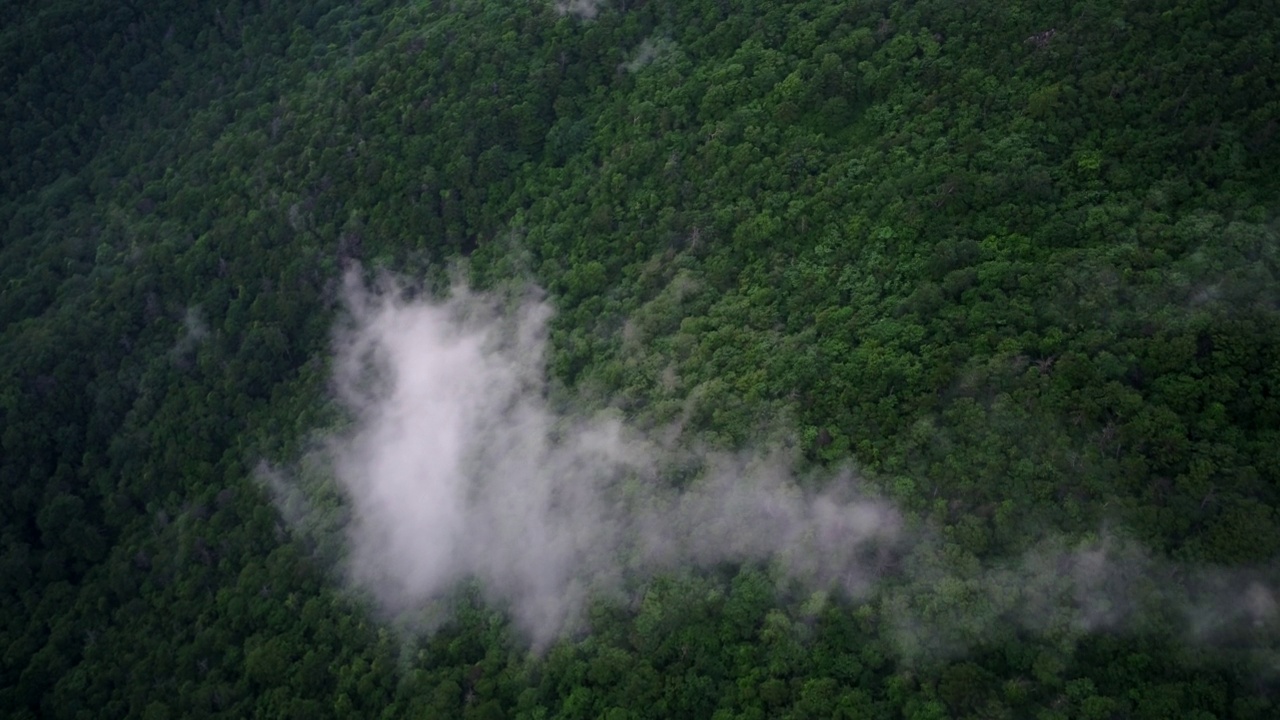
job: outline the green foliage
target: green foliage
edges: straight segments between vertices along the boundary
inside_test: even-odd
[[[337,277],[354,260],[440,280],[449,261],[465,255],[480,286],[531,273],[556,301],[550,372],[647,426],[679,421],[708,441],[734,447],[791,426],[808,465],[855,463],[915,520],[936,527],[957,563],[1013,556],[1042,535],[1122,524],[1154,550],[1189,562],[1265,564],[1280,550],[1280,332],[1277,235],[1280,94],[1275,13],[1259,2],[772,3],[614,2],[591,20],[556,13],[551,3],[53,2],[20,1],[0,9],[0,128],[0,348],[0,709],[6,716],[849,717],[1272,717],[1276,702],[1246,659],[1202,658],[1163,633],[1088,636],[1071,651],[1011,631],[979,640],[968,654],[907,667],[881,605],[780,601],[768,571],[743,567],[730,579],[659,578],[634,611],[601,609],[592,633],[528,658],[501,618],[471,603],[432,638],[399,643],[328,581],[325,564],[340,552],[322,532],[294,531],[277,514],[256,463],[302,456],[313,430],[342,422],[324,400]],[[968,631],[978,593],[942,583],[915,600]],[[332,495],[317,516],[331,529],[343,511]]]

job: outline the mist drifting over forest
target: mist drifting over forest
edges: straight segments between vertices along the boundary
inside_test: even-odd
[[[743,563],[767,564],[789,588],[878,607],[904,659],[951,656],[981,644],[1008,625],[1073,641],[1090,633],[1141,631],[1157,621],[1181,627],[1183,641],[1212,645],[1250,637],[1262,666],[1274,672],[1277,607],[1267,570],[1186,565],[1160,559],[1124,536],[1107,530],[1074,539],[1049,536],[1019,556],[978,565],[949,563],[939,537],[928,527],[905,528],[902,513],[848,471],[798,482],[793,456],[778,443],[734,453],[708,449],[673,432],[644,432],[614,410],[586,411],[552,391],[545,370],[552,307],[538,288],[483,294],[457,282],[443,299],[413,296],[388,274],[369,288],[352,272],[344,285],[345,317],[335,332],[333,391],[354,422],[347,431],[324,438],[318,460],[328,466],[350,510],[343,532],[347,550],[338,574],[356,588],[369,593],[384,614],[421,627],[421,610],[436,606],[466,581],[476,581],[490,602],[508,611],[534,646],[544,646],[569,629],[579,628],[586,603],[593,597],[624,601],[658,574]],[[937,592],[956,596],[953,608],[938,615],[919,602]]]
[[[836,478],[817,494],[795,486],[782,451],[737,455],[676,448],[670,440],[646,436],[611,410],[587,414],[553,408],[545,373],[546,327],[552,308],[532,287],[518,297],[478,294],[458,285],[444,301],[409,300],[389,285],[372,292],[350,279],[345,292],[350,318],[337,333],[334,387],[355,420],[352,432],[327,441],[325,453],[351,509],[345,577],[373,594],[385,611],[402,612],[447,595],[461,580],[476,579],[493,600],[510,606],[523,631],[542,643],[575,621],[589,593],[613,594],[659,571],[729,562],[771,562],[803,582],[861,594],[900,538],[900,517],[887,503],[860,496],[851,477]]]
[[[1078,2],[573,0],[434,2],[16,0],[0,8],[0,158],[0,717],[775,718],[1280,718],[1280,172],[1280,14],[1262,0],[1082,0]],[[451,286],[443,269],[463,266],[470,283]]]

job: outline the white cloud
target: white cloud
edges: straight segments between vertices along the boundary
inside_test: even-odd
[[[410,613],[445,596],[463,580],[477,580],[492,600],[510,608],[518,623],[536,642],[545,642],[573,623],[591,592],[613,592],[660,569],[732,561],[779,561],[801,580],[858,591],[869,584],[862,549],[897,537],[898,515],[885,505],[858,497],[849,478],[829,484],[832,489],[818,496],[793,486],[783,456],[741,457],[673,449],[631,427],[614,413],[561,413],[550,406],[544,368],[550,308],[534,290],[506,299],[456,288],[446,302],[408,300],[392,286],[371,293],[353,281],[346,289],[350,320],[337,337],[334,389],[355,418],[353,431],[329,440],[326,455],[351,509],[346,576],[393,614]],[[681,492],[670,486],[668,470],[674,465],[695,469],[698,478]]]

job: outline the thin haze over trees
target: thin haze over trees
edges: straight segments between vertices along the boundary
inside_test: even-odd
[[[398,716],[465,717],[1275,717],[1278,469],[1280,465],[1277,17],[1266,2],[792,2],[241,2],[17,1],[0,8],[0,229],[0,713],[14,717]],[[491,533],[430,525],[435,540],[468,551],[411,553],[436,506],[358,494],[381,478],[428,479]],[[403,295],[364,291],[364,312],[343,304],[350,271],[402,278]],[[473,492],[481,481],[530,500],[512,507]],[[432,419],[431,394],[456,413]],[[412,324],[383,333],[373,318]]]

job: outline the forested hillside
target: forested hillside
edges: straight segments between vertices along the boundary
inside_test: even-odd
[[[1280,18],[1263,0],[719,2],[708,0],[178,2],[15,0],[0,8],[0,567],[0,713],[7,717],[926,718],[1273,718],[1280,712],[1280,224]],[[317,432],[341,422],[330,391],[332,341],[344,269],[387,270],[438,291],[460,261],[474,288],[534,281],[554,305],[547,372],[558,392],[585,406],[613,408],[637,428],[681,427],[702,444],[734,452],[768,433],[791,434],[806,478],[850,467],[927,540],[865,598],[778,593],[778,568],[751,564],[655,577],[632,602],[595,602],[585,631],[533,653],[504,610],[461,587],[455,616],[434,634],[406,637],[345,590],[313,538],[287,522],[257,466],[298,462]],[[1126,623],[1083,627],[1065,606],[1028,625],[1000,614],[1014,583],[998,570],[1045,549],[1111,543],[1142,555],[1126,584],[1162,598],[1158,610]]]

